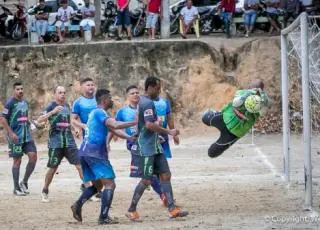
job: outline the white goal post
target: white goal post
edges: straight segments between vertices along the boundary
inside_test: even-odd
[[[283,147],[284,169],[284,173],[286,181],[290,181],[290,127],[289,104],[289,91],[290,69],[289,56],[294,57],[297,61],[296,69],[300,70],[297,76],[301,83],[302,104],[303,124],[303,143],[304,165],[305,191],[305,200],[304,205],[306,210],[312,210],[312,172],[311,149],[312,127],[311,111],[310,107],[311,95],[319,104],[320,86],[320,59],[319,55],[320,45],[320,37],[319,22],[320,16],[308,16],[307,13],[301,13],[297,19],[289,26],[281,31],[281,67],[282,101],[283,131]]]

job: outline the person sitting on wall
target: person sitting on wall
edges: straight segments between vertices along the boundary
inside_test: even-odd
[[[198,12],[197,8],[193,6],[192,0],[187,0],[187,6],[186,6],[181,10],[180,15],[180,21],[182,24],[182,31],[180,31],[180,34],[183,39],[187,39],[186,35],[189,31],[192,26],[195,27],[194,22],[195,24],[198,19]]]
[[[274,30],[275,28],[276,30],[279,34],[281,30],[279,25],[280,25],[278,21],[279,13],[278,9],[280,5],[280,0],[269,0],[265,3],[267,4],[267,8],[266,10],[268,15],[268,19],[271,25],[270,27],[269,34],[270,36]]]
[[[55,25],[56,27],[57,34],[59,38],[59,42],[63,42],[64,40],[64,38],[68,32],[69,24],[70,26],[70,21],[75,15],[75,13],[72,7],[70,6],[68,6],[68,1],[66,0],[62,0],[61,3],[62,6],[58,9],[57,19],[58,19]],[[61,30],[64,29],[63,33],[62,34]]]
[[[43,0],[39,0],[39,4],[34,10],[34,12],[36,20],[36,31],[38,36],[39,42],[39,43],[43,43],[44,41],[44,37],[47,31],[48,26],[48,22],[49,14],[50,10],[48,6],[45,5],[45,1]]]
[[[84,0],[85,5],[81,8],[82,18],[83,18],[80,23],[80,28],[81,36],[84,37],[84,30],[87,26],[90,27],[91,31],[94,36],[95,32],[95,24],[94,20],[95,12],[95,8],[93,4],[90,4],[90,0]]]
[[[284,9],[285,13],[284,18],[284,27],[287,27],[288,23],[288,21],[290,18],[294,20],[296,19],[299,14],[300,8],[300,1],[298,0],[284,0]]]

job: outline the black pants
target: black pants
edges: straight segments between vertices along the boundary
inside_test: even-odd
[[[220,155],[238,140],[238,137],[231,133],[227,128],[225,124],[223,119],[223,115],[221,112],[217,112],[209,111],[204,114],[202,118],[203,123],[209,126],[213,126],[217,128],[220,132],[220,136],[218,140],[214,143],[212,144],[208,150],[208,153],[209,157],[214,158],[219,156]]]

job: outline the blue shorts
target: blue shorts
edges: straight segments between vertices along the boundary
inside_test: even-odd
[[[255,11],[250,11],[244,14],[244,21],[245,25],[254,25],[257,17],[257,12]]]
[[[80,156],[80,162],[83,173],[83,182],[86,183],[91,181],[95,181],[101,179],[113,179],[115,178],[115,174],[113,170],[113,168],[108,160],[107,160],[91,157],[82,156],[81,158]]]
[[[117,25],[120,26],[120,25],[129,26],[131,23],[130,17],[130,13],[128,7],[121,12],[119,11],[118,10],[117,17]]]
[[[165,157],[168,158],[172,158],[171,151],[169,143],[169,141],[167,140],[161,144],[162,148],[163,148]]]

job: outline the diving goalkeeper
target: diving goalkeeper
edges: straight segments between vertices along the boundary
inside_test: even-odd
[[[202,118],[203,123],[209,126],[213,126],[217,128],[221,132],[219,138],[216,142],[212,144],[208,150],[209,157],[214,158],[220,155],[238,140],[246,134],[254,125],[262,114],[264,114],[267,108],[268,104],[268,98],[264,90],[264,84],[262,80],[256,79],[251,84],[251,89],[241,90],[237,91],[234,98],[231,102],[224,106],[220,112],[216,111],[209,110],[205,112]]]

